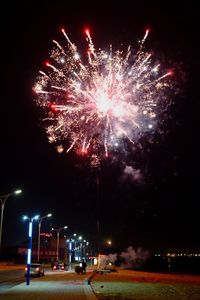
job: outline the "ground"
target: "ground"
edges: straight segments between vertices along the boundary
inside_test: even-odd
[[[94,276],[91,285],[98,299],[103,300],[187,300],[200,300],[200,276],[186,275],[166,274],[139,272],[124,270],[120,270],[116,273],[104,274],[98,274]]]
[[[91,290],[92,288],[98,300],[200,300],[200,275],[189,275],[167,274],[145,272],[117,269],[117,272],[102,274],[94,272],[93,266],[88,266],[86,275],[77,275],[74,270],[68,271],[53,271],[47,266],[44,277],[31,278],[31,284],[27,287],[25,283],[24,272],[24,266],[4,266],[0,265],[0,299],[5,300],[24,300],[28,299],[37,300],[52,299],[63,300],[67,299],[76,300],[80,299],[82,300],[95,299]],[[6,282],[12,284],[12,288],[5,287]],[[18,276],[20,284],[16,284],[16,276]],[[89,280],[91,284],[91,288],[88,284]],[[13,277],[8,277],[8,271],[11,276]],[[19,271],[15,273],[18,269]]]

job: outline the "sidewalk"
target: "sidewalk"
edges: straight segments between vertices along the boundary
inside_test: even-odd
[[[12,288],[8,291],[4,293],[0,293],[0,299],[3,300],[46,300],[44,299],[53,300],[97,300],[97,299],[88,283],[88,279],[92,274],[92,272],[88,272],[88,274],[84,275],[78,275],[73,272],[66,272],[60,273],[48,274],[42,277],[31,279],[30,285],[27,286],[25,282],[16,286]]]

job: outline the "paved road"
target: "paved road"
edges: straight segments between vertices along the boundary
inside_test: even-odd
[[[4,292],[8,290],[16,285],[20,284],[20,283],[24,282],[24,268],[20,267],[18,268],[1,268],[0,271],[0,293]]]

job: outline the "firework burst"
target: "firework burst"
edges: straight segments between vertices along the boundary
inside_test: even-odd
[[[150,31],[146,30],[144,37],[139,43],[138,50],[134,55],[130,45],[126,51],[113,50],[111,45],[108,52],[100,49],[96,50],[90,35],[89,29],[85,29],[86,39],[88,44],[87,59],[86,63],[83,62],[75,44],[72,43],[64,29],[61,30],[66,40],[65,46],[53,40],[55,46],[50,53],[50,61],[46,62],[47,72],[41,71],[37,79],[34,89],[37,96],[36,99],[37,104],[44,109],[45,115],[43,119],[48,137],[50,143],[55,143],[58,152],[74,150],[78,153],[86,153],[93,158],[94,162],[99,160],[102,155],[108,156],[109,153],[120,148],[125,139],[132,144],[136,144],[142,135],[154,131],[159,118],[159,113],[167,104],[166,92],[171,88],[171,84],[169,76],[173,73],[169,71],[165,72],[160,69],[160,64],[155,64],[152,59],[152,55],[144,50],[144,43]]]

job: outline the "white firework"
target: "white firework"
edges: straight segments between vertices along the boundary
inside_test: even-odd
[[[86,39],[88,43],[87,62],[83,62],[75,44],[72,43],[64,29],[61,30],[66,39],[66,45],[62,46],[57,41],[53,40],[55,46],[51,52],[50,57],[50,62],[45,63],[48,68],[47,72],[41,71],[37,79],[34,89],[37,96],[36,99],[37,104],[45,110],[44,122],[50,143],[55,143],[58,152],[74,150],[78,153],[86,153],[98,160],[102,155],[106,156],[115,149],[120,147],[124,138],[130,143],[135,144],[141,136],[155,129],[158,121],[158,115],[166,104],[167,92],[172,86],[169,76],[173,73],[170,71],[164,72],[160,71],[160,64],[155,64],[152,59],[152,55],[144,50],[144,43],[150,31],[146,30],[145,34],[138,47],[138,51],[133,56],[131,46],[128,46],[127,51],[113,50],[111,45],[108,52],[100,49],[96,50],[91,38],[89,30],[85,29]]]

